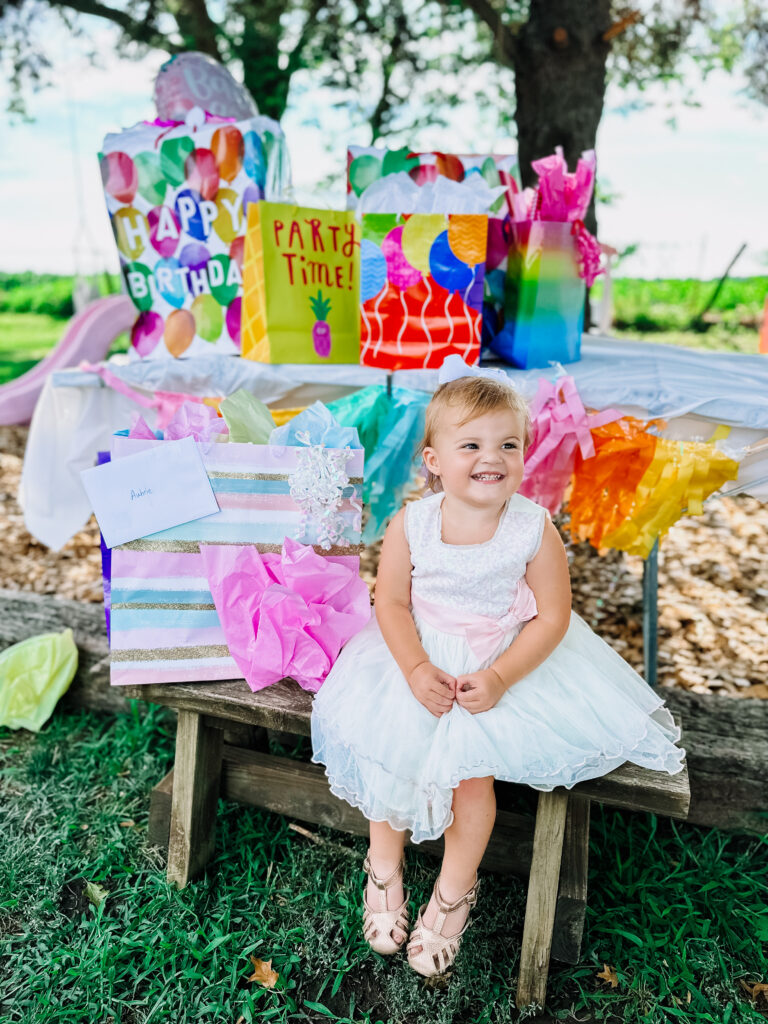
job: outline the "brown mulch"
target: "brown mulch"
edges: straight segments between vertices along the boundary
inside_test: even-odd
[[[704,516],[683,518],[662,542],[659,563],[659,679],[662,686],[675,686],[696,692],[768,698],[768,507],[749,497],[707,501]],[[101,601],[101,568],[98,526],[93,519],[59,551],[53,553],[33,539],[24,528],[23,517],[16,500],[27,428],[0,428],[0,586],[92,602]],[[637,670],[643,668],[642,609],[642,559],[611,551],[601,555],[586,543],[572,544],[563,533],[569,553],[575,610]],[[362,558],[362,574],[372,586],[379,552],[379,544],[368,547]]]

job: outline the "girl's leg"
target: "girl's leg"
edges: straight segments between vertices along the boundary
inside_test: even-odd
[[[396,869],[402,858],[406,839],[406,832],[393,829],[387,822],[376,822],[370,821],[370,851],[369,856],[371,867],[378,878],[385,879]],[[395,909],[403,903],[404,894],[401,878],[387,890],[387,909]],[[378,889],[369,878],[367,889],[367,900],[370,907],[374,908],[379,906]],[[395,928],[391,937],[397,942],[403,941],[407,936]]]
[[[452,904],[471,889],[475,882],[477,869],[487,846],[495,820],[496,804],[492,777],[463,780],[454,791],[453,803],[454,821],[444,834],[445,849],[439,877],[440,892],[444,901]],[[442,933],[447,937],[457,934],[465,924],[470,909],[466,905],[447,915]],[[423,916],[424,923],[428,928],[433,926],[437,912],[434,893]],[[415,946],[412,951],[416,955],[421,947]]]

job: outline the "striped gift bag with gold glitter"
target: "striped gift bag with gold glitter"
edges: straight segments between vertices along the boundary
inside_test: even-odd
[[[292,494],[292,481],[305,463],[307,449],[301,447],[212,442],[198,445],[220,512],[168,529],[112,549],[111,612],[111,684],[116,685],[233,679],[243,677],[229,651],[206,576],[200,545],[249,545],[277,560],[286,536],[313,546],[319,555],[344,564],[357,573],[359,566],[364,451],[323,449],[332,456],[339,451],[346,459],[345,471],[348,481],[338,513],[338,536],[330,544],[321,520],[310,514]],[[115,436],[113,458],[126,456],[162,442]]]

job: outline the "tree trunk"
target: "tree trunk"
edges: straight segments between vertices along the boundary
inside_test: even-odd
[[[531,169],[532,161],[551,154],[558,145],[562,146],[569,168],[573,170],[582,151],[594,148],[604,102],[607,57],[611,45],[601,37],[611,24],[609,0],[531,0],[530,15],[514,39],[514,60],[519,162],[524,185],[531,185],[537,177]],[[596,229],[593,203],[588,214],[587,225],[593,233]]]

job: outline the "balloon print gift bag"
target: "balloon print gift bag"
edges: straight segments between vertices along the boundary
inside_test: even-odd
[[[109,217],[119,252],[123,282],[138,314],[130,336],[134,351],[142,358],[160,359],[239,353],[245,224],[249,205],[267,196],[279,196],[287,184],[288,164],[284,137],[278,123],[260,114],[240,121],[208,115],[199,110],[187,114],[187,122],[171,120],[144,122],[104,140],[100,161]]]
[[[272,363],[359,363],[358,299],[359,261],[359,228],[351,211],[334,211],[306,208],[285,203],[259,202],[249,209],[245,251],[242,356],[256,361]]]
[[[360,263],[360,308],[361,362],[365,365],[394,369],[439,368],[448,354],[457,353],[470,365],[479,362],[488,216],[477,214],[404,214],[372,213],[363,215]]]

